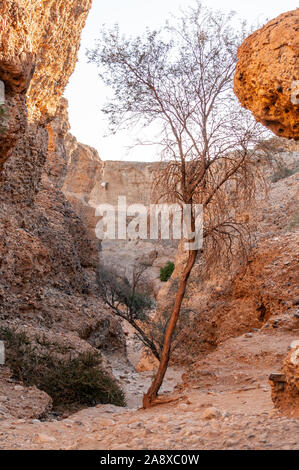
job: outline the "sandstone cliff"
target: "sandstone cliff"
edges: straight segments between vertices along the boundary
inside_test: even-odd
[[[3,164],[10,154],[19,137],[24,134],[27,123],[44,123],[55,116],[63,92],[70,76],[74,69],[80,42],[80,35],[93,0],[86,0],[80,1],[48,0],[41,2],[37,0],[22,0],[12,1],[0,0],[0,80],[4,81],[6,92],[6,98],[5,107],[7,119],[5,137],[0,139],[0,163]]]
[[[0,135],[0,318],[3,323],[17,325],[58,337],[83,349],[86,340],[96,347],[109,352],[115,351],[125,355],[124,335],[119,325],[98,300],[95,278],[95,270],[98,259],[98,241],[94,237],[94,204],[101,202],[115,203],[117,192],[128,196],[128,202],[148,202],[152,165],[101,161],[94,150],[77,142],[70,134],[65,100],[60,98],[75,64],[81,31],[92,0],[0,1],[0,78],[5,84],[5,116]],[[192,313],[192,328],[184,339],[177,356],[186,363],[214,348],[226,339],[254,328],[272,329],[277,327],[296,329],[298,320],[294,313],[298,291],[295,280],[298,259],[295,209],[298,199],[296,180],[298,176],[294,175],[272,186],[270,204],[262,201],[254,220],[258,225],[256,245],[246,272],[236,272],[233,279],[227,279],[222,271],[204,283],[199,280],[200,266],[195,270],[183,307]],[[270,116],[264,122],[276,129],[276,121],[283,125],[280,134],[297,138],[295,122],[297,107],[281,112],[285,104],[283,91],[282,96],[270,103]],[[150,246],[145,262],[152,264],[157,275],[160,266],[156,247]],[[144,261],[145,246],[129,246],[133,261]],[[159,296],[160,307],[167,308],[172,294],[168,284]],[[108,252],[107,258],[111,264],[118,262],[121,257],[117,246],[116,252]],[[247,96],[254,96],[253,89],[244,87]],[[168,255],[166,246],[161,246],[161,254]],[[127,264],[126,251],[122,263]],[[182,261],[178,257],[177,270]],[[271,83],[271,76],[265,78]]]
[[[72,334],[74,339],[79,336],[84,339],[97,332],[96,347],[124,352],[124,338],[121,329],[97,299],[95,277],[95,268],[97,260],[97,249],[90,238],[84,225],[61,190],[66,173],[70,147],[76,145],[68,134],[69,126],[66,119],[66,103],[61,98],[65,86],[75,66],[80,40],[80,35],[92,1],[39,0],[0,1],[0,78],[5,84],[5,111],[4,130],[0,135],[0,160],[1,164],[0,193],[1,204],[0,215],[0,318],[5,323],[27,326],[44,332],[53,331]]]
[[[282,369],[282,373],[270,374],[270,380],[272,388],[272,399],[276,408],[292,416],[299,417],[299,340],[292,342],[289,347],[289,352],[284,362]]]
[[[236,70],[234,85],[235,92],[242,105],[250,110],[256,119],[279,136],[299,140],[299,44],[298,33],[299,7],[295,10],[284,13],[271,21],[248,37],[240,47],[238,53],[238,62]]]
[[[151,189],[153,174],[157,167],[157,163],[136,162],[114,161],[105,161],[103,165],[103,173],[102,178],[104,183],[106,183],[105,187],[98,186],[92,190],[91,201],[96,204],[100,202],[108,203],[113,205],[117,205],[118,199],[118,195],[126,197],[128,205],[139,203],[147,206],[152,202],[151,197]]]

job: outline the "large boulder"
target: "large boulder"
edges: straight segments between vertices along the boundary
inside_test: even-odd
[[[234,82],[234,90],[242,105],[251,111],[257,121],[266,126],[279,136],[299,140],[299,35],[298,31],[299,17],[299,8],[282,14],[249,36],[238,49],[238,62]]]

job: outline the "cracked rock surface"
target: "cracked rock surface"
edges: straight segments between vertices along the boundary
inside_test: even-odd
[[[238,62],[234,82],[234,91],[242,105],[251,111],[255,118],[278,136],[299,140],[299,31],[299,8],[282,14],[249,36],[238,49]]]

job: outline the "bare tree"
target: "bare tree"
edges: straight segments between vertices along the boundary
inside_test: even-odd
[[[113,270],[109,269],[102,265],[98,268],[97,275],[97,281],[100,297],[108,307],[109,306],[114,314],[126,321],[135,329],[138,339],[142,342],[145,347],[149,348],[155,357],[160,361],[160,353],[158,344],[152,336],[154,325],[151,325],[151,320],[148,313],[154,308],[154,303],[150,296],[140,291],[140,286],[144,272],[147,267],[141,266],[134,266],[131,281],[125,275],[121,276],[117,275]]]
[[[160,132],[157,143],[161,146],[162,162],[154,181],[154,192],[160,201],[191,205],[190,229],[194,233],[195,225],[194,204],[202,204],[204,210],[203,255],[207,266],[220,259],[230,260],[232,256],[245,256],[249,240],[249,226],[241,217],[243,211],[247,209],[263,181],[263,170],[268,154],[262,143],[262,127],[254,122],[246,111],[240,108],[233,94],[233,77],[237,59],[236,52],[244,37],[244,23],[237,31],[232,28],[232,16],[209,10],[196,3],[195,7],[184,13],[181,19],[170,22],[159,32],[147,32],[144,38],[138,37],[128,39],[120,35],[118,27],[111,31],[103,30],[102,37],[95,50],[88,52],[89,60],[98,64],[101,78],[114,89],[115,99],[108,103],[103,112],[108,114],[113,131],[138,122],[145,126],[153,124],[159,126]],[[144,408],[163,401],[158,395],[168,365],[173,337],[178,320],[189,277],[198,255],[198,249],[190,249],[178,285],[174,303],[167,326],[158,370],[150,387],[143,400]]]

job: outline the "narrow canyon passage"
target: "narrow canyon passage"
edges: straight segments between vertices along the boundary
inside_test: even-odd
[[[165,4],[173,14],[177,0],[166,0],[154,9],[152,2],[130,2],[139,6],[131,10],[128,2],[98,2],[87,0],[0,0],[0,450],[218,450],[299,450],[299,143],[298,8],[292,11],[291,0],[267,6],[267,2],[239,3],[238,16],[244,7],[256,15],[277,16],[245,39],[236,23],[213,34],[211,24],[221,26],[221,12],[204,27],[206,15],[195,9],[189,18],[181,16],[183,30],[170,27],[160,36],[150,32],[164,19]],[[158,202],[213,203],[203,217],[204,233],[212,235],[209,253],[215,262],[210,265],[206,256],[199,257],[192,270],[181,307],[174,351],[160,393],[175,397],[173,402],[142,410],[142,400],[156,371],[157,362],[148,358],[133,331],[101,295],[105,266],[113,283],[131,277],[135,266],[145,268],[143,290],[138,292],[151,300],[143,310],[128,310],[137,325],[149,311],[150,339],[155,353],[160,346],[186,259],[181,236],[164,239],[162,227],[146,239],[127,229],[134,216],[129,210],[118,240],[105,240],[95,232],[99,222],[98,207],[103,204],[117,205],[119,197],[147,209]],[[161,129],[152,129],[160,142],[152,153],[149,145],[136,146],[136,162],[125,155],[121,132],[115,132],[116,148],[106,138],[110,103],[101,115],[102,97],[110,100],[112,83],[116,85],[114,121],[136,110],[126,123],[141,122],[150,131],[161,118]],[[87,60],[105,14],[110,8],[131,38],[113,51],[104,35],[99,41],[99,64]],[[239,227],[250,233],[244,259],[233,249]],[[75,106],[80,130],[94,132],[92,139],[79,143],[73,120]],[[149,20],[149,33],[134,39],[134,26],[142,27]],[[116,67],[105,85],[105,61]],[[168,33],[177,29],[178,36],[166,44]],[[135,66],[145,73],[146,81],[139,73],[130,75]],[[227,250],[218,235],[228,234]],[[142,142],[143,138],[136,125],[132,133]],[[126,61],[113,62],[122,51]],[[121,72],[121,64],[128,63],[130,71]],[[232,221],[236,232],[226,232]],[[223,19],[228,12],[223,1]],[[144,227],[150,226],[147,212]],[[220,85],[218,98],[212,94]],[[228,261],[220,260],[226,250]],[[125,127],[126,138],[133,130]]]

